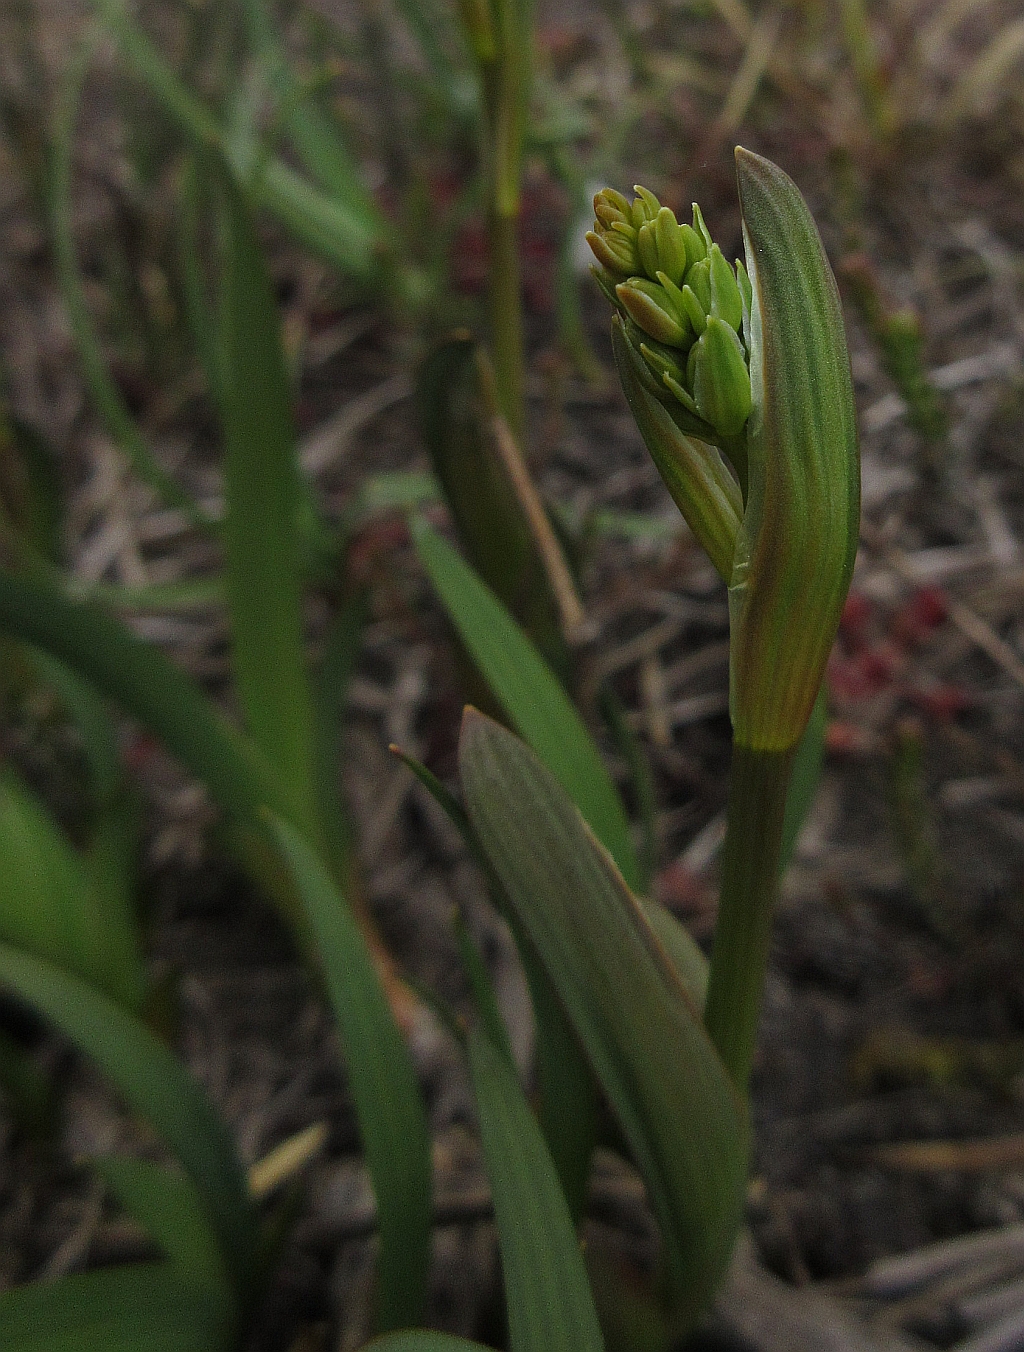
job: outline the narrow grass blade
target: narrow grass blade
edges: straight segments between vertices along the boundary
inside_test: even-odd
[[[413,534],[419,557],[461,638],[512,723],[568,793],[602,844],[608,849],[629,884],[637,887],[640,873],[622,803],[586,727],[550,669],[504,607],[448,543],[421,520],[413,522]]]
[[[194,1184],[188,1177],[146,1160],[121,1156],[94,1159],[93,1165],[124,1207],[143,1227],[177,1269],[192,1290],[209,1292],[228,1309],[233,1306],[233,1292],[218,1241]]]
[[[425,1296],[429,1255],[431,1173],[429,1143],[424,1109],[409,1054],[398,1029],[358,925],[321,862],[297,830],[279,817],[271,825],[305,906],[316,943],[341,1036],[366,1157],[377,1202],[379,1249],[377,1325],[387,1329],[417,1322]]]
[[[261,167],[255,187],[260,202],[271,210],[300,240],[346,274],[366,280],[376,272],[377,252],[386,242],[381,230],[369,230],[347,203],[326,197],[278,158]],[[186,87],[129,12],[123,0],[94,0],[94,5],[115,38],[132,71],[197,151],[214,151],[228,162],[223,132],[214,115]],[[231,166],[237,177],[243,178],[247,166]]]
[[[368,235],[380,235],[385,227],[384,218],[364,185],[357,165],[340,134],[338,124],[328,116],[314,91],[303,87],[294,72],[275,25],[272,9],[262,0],[246,0],[245,11],[251,44],[267,68],[267,74],[288,138],[301,164],[329,197],[345,204],[346,209],[359,219]]]
[[[71,67],[59,105],[51,155],[50,218],[54,240],[57,274],[90,397],[110,436],[128,457],[136,473],[170,506],[183,510],[194,523],[207,523],[206,517],[188,495],[158,463],[127,408],[109,372],[88,311],[75,257],[70,210],[70,191],[73,131],[86,68],[94,45],[88,42]]]
[[[137,640],[127,627],[94,605],[71,602],[55,587],[37,578],[31,580],[0,571],[0,626],[65,662],[158,735],[185,766],[206,784],[215,800],[228,811],[254,821],[262,804],[282,813],[290,812],[290,804],[261,755],[220,716],[198,688],[156,648]]]
[[[0,1295],[0,1345],[8,1352],[155,1352],[226,1352],[234,1343],[229,1317],[209,1292],[189,1286],[171,1263],[146,1263],[92,1271],[66,1277],[54,1282],[37,1282]]]
[[[311,827],[314,817],[310,799],[313,756],[313,709],[303,650],[300,555],[297,527],[300,493],[290,390],[281,343],[279,317],[251,216],[237,188],[225,181],[225,252],[221,299],[222,416],[225,432],[225,487],[227,510],[223,529],[235,680],[248,729],[277,773],[292,805],[293,818]]]
[[[134,1011],[141,1011],[147,990],[135,904],[139,835],[138,806],[121,764],[113,723],[104,700],[91,685],[64,664],[35,647],[32,657],[42,679],[56,690],[81,739],[90,769],[90,792],[94,804],[90,835],[82,861],[89,890],[89,903],[98,940],[95,949],[98,963],[92,978],[95,984]]]
[[[6,766],[0,778],[0,874],[5,879],[0,901],[0,937],[92,980],[96,977],[88,950],[89,928],[86,902],[88,883],[82,864],[66,837],[47,814],[40,801]]]
[[[133,1016],[77,978],[8,945],[0,943],[0,984],[51,1020],[74,1044],[94,1058],[134,1111],[145,1118],[178,1159],[199,1192],[237,1290],[245,1293],[253,1273],[256,1218],[233,1144],[226,1127],[199,1086],[164,1043]]]
[[[702,1313],[726,1267],[738,1229],[744,1191],[748,1127],[745,1110],[705,1032],[698,1009],[619,874],[553,776],[515,736],[473,710],[466,711],[460,747],[460,765],[469,814],[480,841],[543,962],[617,1116],[649,1188],[665,1237],[678,1322],[687,1325]]]
[[[144,998],[144,979],[137,934],[120,878],[93,869],[90,857],[80,855],[38,799],[9,768],[0,773],[0,875],[5,881],[0,893],[0,938],[82,977],[125,1005],[138,1010]]]
[[[478,1111],[484,1158],[493,1196],[506,1294],[511,1352],[601,1352],[603,1343],[579,1245],[554,1164],[510,1062],[477,1028],[469,1036],[469,1062]]]

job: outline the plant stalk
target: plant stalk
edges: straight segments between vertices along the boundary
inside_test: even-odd
[[[794,749],[761,752],[734,742],[726,839],[723,850],[720,899],[705,1011],[705,1026],[739,1092],[746,1096],[753,1061],[774,908],[779,888],[784,815]]]

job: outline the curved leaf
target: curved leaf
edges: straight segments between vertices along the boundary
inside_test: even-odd
[[[516,737],[472,709],[466,711],[460,748],[460,765],[469,814],[479,839],[546,968],[621,1125],[650,1190],[665,1236],[679,1322],[691,1323],[708,1303],[727,1263],[738,1229],[744,1192],[748,1125],[745,1109],[705,1031],[699,1011],[628,888],[552,775]]]
[[[215,800],[226,810],[253,819],[263,804],[288,814],[290,805],[262,756],[219,715],[197,686],[156,648],[137,639],[127,627],[94,604],[71,602],[58,588],[39,577],[29,579],[0,571],[0,627],[63,660],[160,737],[185,766],[206,784]]]
[[[170,1263],[149,1263],[97,1270],[69,1276],[54,1282],[35,1282],[0,1295],[0,1345],[8,1352],[157,1352],[225,1352],[234,1342],[229,1319],[211,1293],[190,1286]]]
[[[601,1352],[603,1342],[577,1237],[555,1167],[508,1057],[496,1049],[478,1028],[469,1037],[470,1068],[477,1102],[484,1158],[494,1202],[507,1301],[511,1352]]]
[[[293,818],[309,827],[314,819],[311,798],[313,711],[303,649],[301,566],[298,530],[300,491],[290,390],[281,342],[279,317],[252,219],[238,188],[224,178],[224,259],[220,303],[220,394],[225,437],[225,516],[223,531],[232,640],[233,673],[247,727],[289,795]]]
[[[412,523],[417,553],[460,636],[512,723],[567,792],[630,884],[637,886],[639,870],[623,805],[585,725],[547,665],[502,604],[448,543],[419,518]]]
[[[256,1218],[231,1136],[200,1087],[166,1045],[137,1019],[77,978],[27,954],[0,943],[0,984],[27,1002],[59,1027],[63,1034],[94,1059],[136,1112],[146,1119],[179,1160],[198,1190],[237,1288],[244,1293],[253,1273]]]
[[[280,817],[271,819],[272,828],[290,869],[313,931],[345,1053],[362,1139],[377,1203],[380,1252],[378,1263],[378,1323],[388,1329],[417,1321],[425,1296],[429,1257],[431,1166],[425,1113],[409,1054],[397,1027],[359,927],[333,881],[302,835]]]

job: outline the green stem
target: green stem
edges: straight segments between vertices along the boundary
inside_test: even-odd
[[[746,1093],[753,1059],[774,907],[779,887],[781,847],[787,790],[794,751],[765,752],[734,744],[727,831],[723,853],[718,918],[710,972],[704,1024],[739,1091]]]
[[[522,446],[525,423],[523,357],[523,331],[518,243],[518,216],[509,216],[493,211],[489,221],[489,317],[498,405],[517,441]]]

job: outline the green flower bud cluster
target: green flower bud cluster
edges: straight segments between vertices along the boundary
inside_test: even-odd
[[[613,189],[604,189],[594,197],[595,225],[586,237],[601,268],[593,270],[604,293],[623,316],[630,345],[639,352],[652,378],[652,389],[664,402],[680,404],[686,412],[685,430],[713,442],[729,442],[743,431],[752,406],[749,367],[751,286],[743,263],[730,265],[711,238],[698,206],[693,205],[693,225],[682,224],[649,190],[638,186],[632,203]]]

